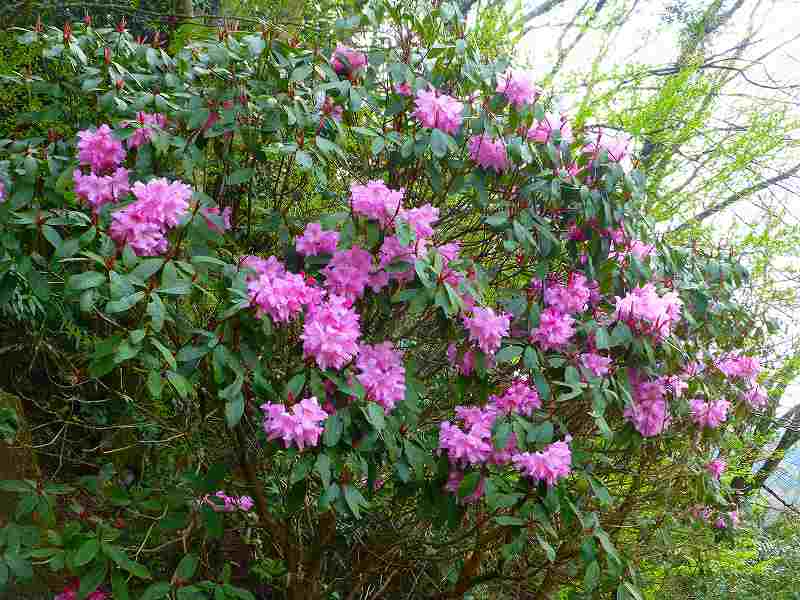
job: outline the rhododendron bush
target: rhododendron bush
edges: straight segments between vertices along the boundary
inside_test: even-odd
[[[61,32],[39,25],[20,39],[43,44],[48,57],[72,66],[73,80],[38,82],[34,91],[58,105],[58,94],[81,93],[96,112],[93,122],[75,122],[76,137],[0,141],[0,303],[28,286],[45,306],[45,319],[64,320],[79,336],[73,346],[55,339],[66,373],[45,429],[86,450],[83,471],[53,466],[37,481],[7,481],[2,488],[20,495],[15,522],[2,529],[1,581],[31,578],[31,568],[67,576],[63,595],[159,598],[250,598],[246,574],[267,563],[270,597],[331,598],[380,588],[385,597],[456,597],[493,591],[497,598],[544,597],[566,586],[580,597],[602,592],[638,598],[637,545],[673,524],[732,535],[739,515],[718,450],[767,399],[759,387],[759,359],[737,351],[744,319],[734,293],[745,272],[735,264],[653,244],[643,217],[643,173],[637,169],[634,142],[551,111],[552,94],[522,68],[485,60],[463,40],[464,20],[450,3],[428,12],[403,3],[371,2],[362,14],[337,21],[328,41],[277,38],[269,31],[220,31],[218,40],[194,43],[175,56],[134,41],[122,24],[105,29],[80,24]],[[126,480],[114,454],[136,445],[153,448],[134,481]],[[68,407],[103,402],[103,421],[84,416],[79,435]],[[94,435],[117,428],[128,432],[127,443],[100,444]],[[247,549],[237,562],[218,548],[233,538]]]

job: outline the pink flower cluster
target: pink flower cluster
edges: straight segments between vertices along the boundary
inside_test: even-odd
[[[383,181],[373,180],[364,185],[351,184],[351,203],[353,212],[378,221],[381,226],[386,227],[390,225],[398,214],[402,205],[402,201],[405,190],[401,189],[396,191],[387,187]]]
[[[607,152],[609,160],[613,162],[621,162],[628,154],[628,150],[631,140],[624,136],[615,136],[606,134],[601,131],[595,141],[591,142],[584,146],[583,152],[592,155],[593,158],[597,158],[603,151]]]
[[[527,138],[532,141],[539,143],[547,143],[552,138],[554,130],[558,130],[560,134],[561,140],[567,143],[572,143],[575,139],[570,125],[566,116],[556,117],[558,116],[548,113],[543,120],[535,122],[533,126],[527,131]]]
[[[4,202],[6,199],[6,191],[4,182],[0,179],[0,203]]]
[[[283,404],[271,403],[265,404],[260,407],[265,413],[265,418],[263,424],[268,440],[281,438],[287,448],[293,443],[302,451],[306,446],[313,447],[318,444],[319,438],[324,428],[320,425],[327,419],[328,415],[320,406],[315,396],[305,399],[294,405],[287,411]]]
[[[511,316],[505,313],[495,314],[494,309],[475,307],[472,312],[472,316],[463,316],[463,322],[470,335],[470,340],[476,343],[482,352],[488,355],[493,355],[500,347],[502,337],[507,336],[509,331]]]
[[[331,65],[335,72],[340,75],[345,74],[350,74],[355,73],[367,65],[367,56],[363,53],[345,45],[338,43],[331,57]]]
[[[439,448],[447,452],[449,461],[453,464],[464,466],[482,464],[488,461],[493,452],[491,437],[491,429],[498,412],[494,407],[490,406],[483,409],[476,407],[456,407],[456,414],[464,423],[464,429],[447,421],[440,423]]]
[[[475,355],[473,351],[469,349],[465,350],[461,355],[459,361],[459,354],[456,346],[454,343],[450,343],[447,348],[446,355],[449,361],[462,375],[467,376],[471,375],[475,367]]]
[[[167,231],[177,225],[181,217],[188,211],[192,190],[188,185],[177,181],[171,183],[163,178],[153,180],[145,184],[138,182],[134,184],[132,190],[138,201],[112,214],[112,222],[109,235],[120,245],[129,244],[138,256],[153,256],[165,252],[169,244],[165,236]]]
[[[513,456],[513,464],[522,474],[537,481],[545,481],[548,486],[552,486],[560,479],[568,477],[571,471],[571,451],[566,441],[558,441],[549,445],[542,451],[533,453],[527,452],[517,454]]]
[[[748,405],[752,408],[757,409],[764,408],[768,402],[768,396],[764,389],[759,385],[754,385],[744,392],[743,396]]]
[[[550,349],[554,350],[559,349],[566,345],[575,332],[574,325],[574,319],[568,314],[563,313],[556,308],[550,307],[542,311],[539,318],[539,326],[531,332],[531,340],[546,350]]]
[[[456,467],[455,469],[451,469],[448,475],[448,480],[443,488],[452,493],[457,493],[466,473]],[[460,499],[460,503],[467,504],[477,502],[485,494],[485,478],[481,476],[475,490],[470,494]]]
[[[322,294],[321,290],[310,285],[302,275],[286,271],[283,265],[273,257],[264,262],[270,266],[257,276],[248,280],[248,292],[251,302],[256,308],[258,318],[266,314],[274,321],[278,323],[286,323],[296,318],[305,307],[320,300]]]
[[[651,381],[643,378],[633,370],[629,375],[632,391],[632,403],[624,408],[623,417],[634,425],[635,429],[644,437],[652,437],[663,432],[669,424],[664,382],[660,380]]]
[[[623,298],[616,297],[616,303],[615,318],[640,326],[645,333],[649,333],[658,338],[666,337],[679,320],[682,303],[678,296],[675,292],[666,292],[663,296],[659,296],[653,283],[649,283],[634,289]]]
[[[504,94],[507,99],[516,109],[520,110],[526,105],[532,105],[541,94],[541,90],[535,85],[533,73],[528,71],[521,71],[508,69],[503,73],[498,75],[497,79],[498,81],[496,92]]]
[[[303,235],[296,237],[296,243],[295,245],[297,252],[305,256],[316,256],[320,254],[333,254],[336,250],[339,238],[338,232],[334,231],[324,231],[319,223],[313,222],[306,225]]]
[[[207,495],[202,498],[201,502],[208,505],[216,512],[233,512],[237,510],[244,512],[250,511],[254,505],[253,499],[249,496],[228,496],[225,492],[220,490],[215,493],[213,497]],[[223,503],[221,504],[213,498],[215,498]]]
[[[434,233],[432,225],[439,219],[439,209],[429,204],[426,204],[420,207],[408,209],[401,208],[399,212],[399,218],[408,224],[415,232],[418,241],[432,237]]]
[[[80,579],[74,578],[66,585],[62,592],[55,596],[53,600],[77,600],[80,587]],[[111,598],[110,594],[98,588],[87,596],[85,600],[107,600]]]
[[[719,480],[721,476],[726,469],[727,465],[726,461],[720,458],[715,458],[706,465],[706,469],[708,472],[714,479]]]
[[[331,293],[353,301],[363,296],[366,286],[370,283],[373,270],[373,258],[371,254],[357,245],[349,249],[336,252],[322,272],[325,276],[325,286]]]
[[[754,357],[737,355],[739,356],[730,356],[725,358],[718,362],[717,367],[723,374],[730,378],[740,378],[746,381],[754,381],[761,369],[759,362]]]
[[[532,414],[533,410],[541,407],[541,402],[537,390],[533,388],[525,381],[521,380],[517,380],[511,384],[507,390],[500,396],[491,396],[490,399],[501,413],[514,413],[529,416]]]
[[[591,290],[587,279],[582,273],[574,272],[568,276],[567,286],[557,281],[553,280],[548,282],[544,292],[544,300],[546,305],[554,308],[564,314],[572,314],[585,311],[591,298]]]
[[[373,346],[361,345],[359,351],[356,366],[360,372],[357,377],[366,390],[368,398],[376,402],[383,407],[386,413],[390,412],[396,404],[404,399],[406,390],[405,377],[405,370],[401,354],[393,348],[391,342],[384,342]]]
[[[415,103],[415,109],[412,115],[416,117],[424,127],[440,130],[449,134],[456,134],[461,125],[463,118],[462,114],[464,105],[453,97],[444,94],[440,94],[435,90],[426,90],[422,89],[417,92]]]
[[[359,323],[359,316],[353,308],[348,300],[339,296],[331,295],[326,302],[312,309],[306,319],[301,336],[305,356],[314,358],[321,369],[335,368],[340,369],[355,357],[359,350],[357,341],[361,334]]]
[[[487,134],[484,133],[479,135],[471,136],[469,140],[468,147],[471,159],[481,167],[485,169],[493,169],[499,173],[509,168],[510,162],[508,158],[504,141],[502,138],[497,139],[493,138]]]
[[[728,412],[731,405],[727,400],[719,400],[706,402],[698,398],[696,398],[690,401],[690,411],[692,419],[698,426],[702,428],[707,427],[712,429],[717,427],[722,423],[727,420]]]
[[[129,180],[129,173],[127,169],[119,167],[110,175],[98,175],[93,172],[85,175],[80,169],[74,169],[73,174],[76,195],[88,203],[92,208],[93,212],[98,212],[102,206],[109,203],[116,202],[131,191]]]
[[[103,124],[95,131],[85,130],[78,132],[78,157],[81,164],[89,166],[93,172],[99,174],[114,169],[124,161],[126,154],[121,141],[113,137],[112,130],[107,124]]]
[[[609,373],[609,367],[613,359],[594,353],[585,353],[580,355],[580,359],[581,365],[597,377],[601,377]]]
[[[200,209],[200,214],[204,219],[209,229],[217,233],[221,234],[228,230],[232,227],[231,219],[232,215],[232,210],[230,206],[221,211],[219,207],[204,207]],[[222,220],[221,225],[214,221],[211,216]]]
[[[154,128],[165,129],[167,122],[167,117],[159,112],[153,114],[141,112],[137,112],[137,120],[133,123],[125,123],[124,126],[129,127],[138,123],[140,127],[136,129],[131,137],[127,141],[128,148],[131,149],[137,148],[149,142],[152,139]]]

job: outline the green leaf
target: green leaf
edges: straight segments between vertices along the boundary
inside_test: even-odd
[[[318,455],[315,465],[315,468],[321,478],[323,489],[327,489],[330,485],[331,477],[331,462],[329,457],[326,454],[322,453]]]
[[[600,565],[595,559],[587,565],[584,577],[584,587],[586,592],[591,592],[596,588],[599,581],[600,573]]]
[[[328,417],[325,421],[325,427],[323,435],[323,440],[326,446],[331,447],[337,445],[343,433],[344,425],[341,417],[338,411]]]
[[[111,578],[113,600],[129,600],[130,596],[126,576],[119,570],[113,570]]]
[[[366,414],[368,422],[378,431],[382,431],[385,426],[385,411],[381,406],[373,402],[369,402],[366,408]]]
[[[80,585],[78,593],[78,600],[82,600],[97,589],[105,580],[108,567],[108,562],[104,559],[96,563],[90,571],[82,576],[80,581]]]
[[[192,387],[189,381],[181,375],[173,371],[167,371],[166,374],[168,380],[179,395],[184,399],[188,397]]]
[[[183,582],[189,582],[195,573],[199,564],[199,560],[197,556],[193,554],[187,554],[182,558],[177,567],[174,574],[174,579],[179,579]]]
[[[544,551],[547,557],[550,562],[554,562],[556,557],[556,553],[554,549],[547,541],[537,534],[536,536],[537,540]]]
[[[607,331],[604,327],[598,327],[594,330],[595,338],[595,345],[598,350],[607,349],[611,347],[611,340]]]
[[[91,538],[83,543],[78,549],[74,557],[73,561],[76,566],[82,566],[92,561],[97,556],[100,546],[99,542],[97,538]]]
[[[105,307],[105,312],[108,314],[113,314],[126,311],[133,307],[145,297],[145,292],[140,291],[124,297],[119,300],[108,302]]]
[[[35,486],[26,481],[12,480],[0,481],[0,491],[19,493],[27,493],[36,490]]]
[[[348,483],[344,488],[344,497],[347,504],[356,519],[360,519],[360,508],[369,505],[367,501],[358,489]]]
[[[478,486],[480,481],[481,475],[479,472],[472,472],[465,475],[458,488],[458,495],[460,499],[468,496],[474,492]]]
[[[228,185],[238,185],[243,183],[249,180],[253,176],[254,172],[254,168],[243,168],[235,171],[229,176]]]
[[[226,422],[229,428],[233,428],[238,424],[242,417],[244,412],[244,398],[240,393],[239,396],[227,402],[225,406],[225,412]]]
[[[527,441],[531,443],[548,444],[552,441],[554,433],[554,428],[552,422],[546,421],[529,430],[527,437]]]
[[[67,286],[68,288],[81,291],[94,288],[99,286],[106,282],[106,276],[100,272],[90,271],[74,275],[73,275],[68,279]]]
[[[589,476],[589,481],[593,491],[595,495],[603,506],[608,506],[613,502],[613,498],[606,487],[602,485],[600,481],[593,477]]]
[[[430,146],[433,153],[437,158],[442,158],[447,154],[451,139],[449,135],[438,129],[433,129],[431,133]]]
[[[298,399],[302,391],[306,381],[306,375],[303,373],[299,373],[290,379],[286,386],[285,396],[288,400],[290,394],[293,399]]]
[[[510,362],[514,359],[520,356],[523,352],[523,348],[518,346],[506,346],[496,353],[496,359],[497,363],[503,363]]]
[[[140,597],[139,600],[159,600],[168,596],[172,588],[170,584],[166,582],[161,582],[157,583],[154,583],[149,586]]]
[[[500,525],[505,526],[522,526],[526,524],[525,520],[518,517],[508,516],[498,516],[494,518],[494,521]]]
[[[290,480],[289,485],[292,486],[296,483],[304,480],[314,467],[313,457],[309,455],[303,457],[295,463],[290,474]]]

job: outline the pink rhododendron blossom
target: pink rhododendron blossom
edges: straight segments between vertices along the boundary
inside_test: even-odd
[[[142,126],[135,130],[133,134],[127,141],[128,148],[133,149],[141,146],[149,142],[152,138],[154,128],[165,129],[167,122],[167,117],[159,113],[152,114],[141,112],[137,112],[137,122]],[[125,123],[124,126],[131,126],[131,123]]]
[[[501,93],[519,110],[526,105],[530,105],[534,103],[541,93],[541,91],[535,84],[533,73],[528,71],[523,71],[508,69],[503,74],[499,74],[497,78],[498,82],[496,92]]]
[[[107,124],[103,124],[96,131],[85,130],[78,132],[78,157],[81,165],[89,165],[94,173],[99,174],[117,167],[124,161],[126,154],[121,141],[113,137],[112,130]]]
[[[370,280],[370,275],[373,270],[373,256],[369,253],[356,245],[349,249],[335,252],[333,256],[322,272],[325,276],[325,287],[334,294],[354,301],[362,296]]]
[[[395,92],[400,95],[408,97],[413,96],[413,91],[411,87],[407,82],[402,82],[404,83],[396,84],[394,87]]]
[[[464,472],[458,469],[452,469],[448,475],[448,480],[445,486],[445,490],[454,493],[458,493],[459,488],[464,478]],[[473,492],[466,496],[459,499],[459,502],[463,504],[468,504],[476,502],[485,494],[485,478],[481,476]]]
[[[179,181],[169,182],[166,178],[153,179],[146,184],[139,182],[134,183],[131,189],[133,194],[138,200],[137,204],[141,203],[142,208],[148,215],[151,220],[159,224],[166,229],[174,227],[178,224],[181,217],[186,214],[192,194],[192,189],[187,185]]]
[[[256,313],[259,318],[266,314],[277,323],[285,323],[297,318],[305,306],[319,302],[321,295],[321,290],[309,285],[302,275],[288,272],[281,268],[279,272],[273,271],[248,280],[248,292],[252,305],[256,307]]]
[[[231,221],[232,211],[231,207],[227,207],[221,211],[219,207],[200,208],[200,213],[204,219],[209,229],[217,233],[221,234],[230,229],[231,229],[232,225]],[[209,217],[212,216],[220,218],[222,222],[221,226]]]
[[[739,524],[740,520],[740,518],[738,510],[734,510],[727,513],[729,518],[731,522],[731,526],[736,528]]]
[[[4,202],[6,199],[6,190],[4,182],[0,179],[0,203]]]
[[[354,73],[367,65],[367,55],[343,44],[338,44],[331,57],[331,66],[338,75]]]
[[[743,396],[748,405],[752,408],[757,409],[766,407],[769,399],[767,394],[761,386],[757,385],[754,385],[744,392]]]
[[[501,412],[508,413],[516,413],[521,415],[530,416],[535,409],[541,408],[541,402],[537,390],[533,388],[525,381],[519,380],[512,383],[506,391],[500,396],[491,396],[491,400],[496,408]]]
[[[587,308],[591,294],[587,279],[582,273],[573,272],[570,275],[566,286],[556,281],[549,281],[545,288],[544,295],[545,304],[555,308],[561,313],[566,314],[570,314],[582,312]]]
[[[418,249],[423,250],[426,246],[426,241],[422,240],[414,246],[403,246],[400,242],[397,236],[386,236],[379,252],[379,265],[381,269],[385,269],[394,262],[405,262],[409,264],[408,270],[400,271],[394,271],[390,272],[382,271],[378,272],[386,279],[386,284],[391,279],[399,281],[412,281],[415,276],[414,262],[419,254]]]
[[[253,499],[249,496],[229,496],[223,491],[217,491],[212,499],[208,494],[201,499],[201,503],[206,504],[212,508],[215,512],[233,512],[237,510],[244,512],[248,512],[254,505]],[[218,501],[213,500],[217,497]],[[223,502],[220,505],[219,501]]]
[[[518,454],[519,450],[516,435],[513,431],[509,436],[505,446],[501,449],[494,448],[491,455],[488,460],[489,464],[500,465],[504,465],[512,462],[514,455]]]
[[[508,158],[504,141],[501,139],[494,139],[486,133],[470,137],[468,147],[471,159],[481,167],[485,169],[493,169],[499,173],[509,168],[510,162]]]
[[[75,192],[77,196],[88,203],[94,212],[98,212],[103,205],[117,201],[123,196],[131,191],[128,170],[120,167],[116,169],[112,175],[99,176],[94,173],[86,175],[79,169],[73,170],[73,177],[75,185]]]
[[[356,367],[360,372],[356,377],[365,388],[368,398],[376,402],[383,407],[386,413],[390,412],[396,404],[404,399],[406,390],[405,377],[405,369],[400,352],[394,349],[389,341],[372,346],[361,344],[356,362]]]
[[[439,209],[429,204],[426,204],[420,207],[408,209],[401,208],[399,212],[399,218],[406,222],[414,231],[418,240],[429,238],[433,236],[434,231],[432,226],[439,218]]]
[[[426,127],[443,131],[450,134],[456,134],[463,120],[462,114],[464,105],[453,97],[444,94],[440,94],[435,90],[426,90],[422,89],[417,92],[415,103],[415,109],[412,114]]]
[[[560,131],[561,140],[567,143],[572,143],[574,138],[571,126],[567,120],[566,116],[557,117],[557,116],[548,112],[543,120],[535,122],[533,126],[527,131],[527,138],[532,141],[539,143],[547,143],[552,137],[554,129]]]
[[[384,227],[391,225],[401,209],[403,196],[405,192],[404,188],[397,190],[392,190],[386,186],[384,182],[379,180],[372,180],[365,185],[351,184],[351,201],[353,212],[378,221]]]
[[[463,376],[470,376],[473,372],[475,368],[475,354],[470,350],[465,350],[459,362],[458,357],[458,353],[455,344],[451,343],[449,345],[446,353],[449,361]]]
[[[266,259],[256,256],[251,255],[243,258],[241,262],[242,266],[253,270],[258,275],[268,275],[274,277],[282,276],[285,271],[284,265],[275,257],[271,256]]]
[[[306,319],[301,336],[305,357],[314,357],[318,366],[322,369],[340,369],[355,357],[358,352],[358,346],[357,341],[361,334],[359,323],[359,315],[352,309],[349,300],[332,294],[327,301],[311,310],[309,315]]]
[[[262,405],[261,409],[266,413],[263,425],[268,440],[281,439],[287,448],[294,443],[302,451],[306,446],[313,447],[317,445],[324,428],[320,425],[327,419],[328,415],[320,406],[315,397],[309,397],[294,405],[287,411],[285,405],[272,403]]]
[[[641,261],[651,255],[655,249],[654,245],[647,244],[638,240],[632,240],[628,249],[631,255],[638,260]]]
[[[716,428],[727,419],[727,414],[731,404],[726,400],[719,400],[706,402],[698,398],[696,398],[690,401],[690,409],[692,420],[700,427]]]
[[[607,151],[610,162],[621,162],[628,154],[628,148],[631,141],[630,138],[623,136],[613,136],[600,133],[595,141],[589,143],[583,148],[583,152],[591,155],[595,158],[603,151]]]
[[[71,580],[59,594],[54,597],[54,600],[77,600],[81,581],[76,578]],[[109,600],[112,596],[107,592],[104,591],[99,588],[87,595],[85,600]]]
[[[559,349],[566,345],[575,332],[574,327],[574,319],[567,314],[565,314],[556,309],[551,307],[542,311],[540,315],[539,326],[531,332],[531,340],[536,343],[545,350],[553,349]]]
[[[705,506],[700,505],[696,505],[691,509],[690,513],[693,518],[697,520],[706,521],[710,519],[712,512],[710,508]]]
[[[481,464],[487,461],[493,450],[491,442],[491,435],[481,428],[472,428],[467,432],[448,422],[442,422],[440,426],[439,448],[447,452],[451,463],[464,465],[473,464]]]
[[[643,286],[635,288],[623,298],[616,297],[616,303],[615,318],[622,320],[636,322],[649,333],[659,337],[665,337],[670,333],[674,325],[679,321],[682,303],[675,292],[667,292],[663,296],[659,296],[653,284],[649,283]]]
[[[548,486],[553,486],[559,479],[566,478],[571,473],[571,451],[566,441],[558,441],[547,446],[543,451],[534,453],[526,452],[514,455],[512,460],[515,467],[525,476],[538,481],[545,481]]]
[[[746,380],[754,380],[759,373],[761,368],[756,358],[745,356],[731,356],[725,358],[717,363],[717,368],[729,378],[740,378]]]
[[[488,355],[493,355],[500,347],[502,337],[508,336],[511,316],[505,313],[495,314],[494,309],[476,307],[473,311],[473,316],[463,318],[464,324],[469,332],[471,341],[476,342],[481,351]]]
[[[716,458],[705,465],[708,472],[714,479],[719,480],[722,474],[726,470],[727,464],[722,458]]]
[[[304,256],[316,256],[320,254],[335,254],[339,238],[338,232],[334,231],[324,231],[319,223],[312,222],[307,224],[303,234],[295,238],[296,242],[295,247],[297,252]]]
[[[715,527],[719,529],[725,529],[727,526],[726,522],[724,518],[720,516],[716,519],[715,523]]]
[[[600,377],[609,374],[609,366],[612,362],[612,358],[604,357],[595,353],[585,353],[580,355],[581,365],[588,370],[595,376]]]
[[[641,378],[638,373],[632,371],[629,375],[632,391],[632,403],[624,408],[623,417],[634,425],[635,429],[644,437],[652,437],[663,432],[669,424],[669,418],[665,397],[665,389],[663,383],[659,380],[652,381]]]
[[[660,378],[660,382],[667,390],[671,391],[675,398],[680,398],[685,390],[688,389],[688,385],[685,381],[684,378],[678,375],[671,376],[667,376]]]

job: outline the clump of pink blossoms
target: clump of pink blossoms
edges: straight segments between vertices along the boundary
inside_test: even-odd
[[[142,126],[135,130],[133,134],[127,141],[128,148],[131,149],[137,148],[147,143],[152,139],[154,128],[165,129],[167,122],[167,117],[160,113],[149,114],[151,113],[137,112],[137,122]],[[126,123],[125,126],[130,126],[134,123]]]
[[[747,381],[754,381],[761,369],[759,362],[755,358],[747,356],[730,356],[723,359],[717,363],[717,368],[729,378],[740,378]]]
[[[250,511],[254,505],[253,499],[249,496],[228,496],[223,490],[215,492],[214,497],[222,501],[222,505],[214,501],[212,497],[208,495],[204,496],[201,501],[211,507],[215,512],[233,512],[237,510],[244,512]]]
[[[77,600],[80,587],[80,579],[74,578],[66,585],[62,592],[55,596],[53,600]],[[99,588],[98,588],[86,597],[86,600],[106,600],[111,598],[111,595]]]
[[[252,305],[256,307],[257,316],[261,317],[266,314],[277,323],[286,323],[296,318],[306,306],[319,301],[321,296],[320,290],[308,284],[303,275],[287,272],[279,262],[279,268],[274,268],[248,281],[248,292]]]
[[[663,382],[659,380],[651,381],[641,378],[637,372],[630,372],[629,377],[633,393],[632,403],[623,410],[623,417],[632,423],[638,432],[644,437],[652,437],[663,432],[669,423],[669,418],[665,397],[665,388]]]
[[[73,171],[76,195],[88,203],[94,212],[98,212],[103,205],[117,201],[123,196],[131,191],[129,180],[129,173],[127,169],[119,167],[110,175],[97,175],[93,173],[85,175],[79,168]]]
[[[537,390],[529,386],[527,382],[519,380],[512,383],[506,391],[500,396],[491,396],[490,400],[499,411],[505,413],[516,413],[522,415],[530,416],[533,410],[541,407],[541,402]]]
[[[696,398],[690,401],[690,409],[692,420],[700,427],[716,428],[727,419],[727,414],[731,404],[726,400],[719,400],[706,402],[698,398]]]
[[[432,225],[439,219],[439,209],[429,204],[422,205],[424,206],[409,209],[401,208],[399,212],[399,218],[408,224],[415,232],[418,241],[432,237],[434,232]]]
[[[471,159],[481,167],[485,169],[493,169],[499,173],[509,168],[510,162],[508,158],[504,141],[501,139],[494,139],[486,133],[470,137],[468,147]]]
[[[133,185],[132,192],[138,201],[112,214],[112,222],[109,235],[120,245],[128,243],[138,256],[150,256],[162,253],[167,249],[168,243],[165,237],[166,232],[177,225],[181,217],[187,213],[192,192],[188,185],[176,181],[171,183],[162,178],[153,180],[145,184],[138,182]]]
[[[467,349],[463,353],[459,361],[458,351],[456,346],[454,343],[450,343],[447,348],[446,355],[449,361],[462,375],[467,376],[471,375],[475,367],[475,356],[472,350]]]
[[[714,479],[719,480],[721,476],[726,469],[727,465],[726,461],[720,458],[716,458],[706,464],[706,469],[708,472]]]
[[[426,90],[422,89],[417,92],[415,103],[415,109],[412,115],[418,119],[423,126],[433,129],[438,129],[449,134],[456,134],[461,125],[463,118],[462,114],[464,105],[453,97],[444,94],[440,94],[435,90]]]
[[[502,337],[508,336],[511,316],[505,313],[495,314],[494,309],[475,307],[473,311],[473,316],[463,318],[464,325],[468,329],[471,341],[476,342],[481,351],[488,355],[493,355],[500,347]]]
[[[386,413],[390,412],[396,404],[404,399],[406,390],[405,377],[405,370],[401,354],[393,348],[391,342],[387,341],[373,346],[361,345],[356,363],[356,366],[360,372],[357,377],[367,392],[367,397],[381,405]]]
[[[646,333],[650,333],[660,338],[669,335],[674,325],[679,321],[682,303],[676,292],[666,292],[663,296],[659,296],[653,283],[649,283],[631,290],[624,298],[616,297],[616,303],[615,318],[637,324],[644,329]]]
[[[314,307],[306,319],[301,336],[305,356],[314,358],[321,369],[340,369],[357,355],[358,351],[357,341],[361,334],[359,323],[359,315],[352,309],[349,301],[341,297],[333,295],[320,306]]]
[[[759,385],[754,385],[744,392],[743,396],[748,405],[752,408],[757,408],[755,409],[764,408],[767,404],[769,399],[764,389]]]
[[[261,409],[265,412],[264,427],[268,440],[281,439],[287,448],[293,443],[302,451],[306,446],[313,447],[318,444],[319,438],[324,428],[320,425],[327,419],[328,415],[320,406],[315,396],[305,399],[294,405],[287,411],[283,404],[271,403],[262,405]]]
[[[6,191],[4,182],[0,179],[0,203],[4,202],[6,199]]]
[[[540,313],[539,326],[531,332],[531,340],[536,343],[544,349],[560,349],[568,342],[575,332],[574,327],[574,319],[570,316],[561,312],[555,308],[547,308]]]
[[[541,94],[541,90],[536,86],[533,74],[532,72],[507,69],[504,73],[497,75],[498,84],[496,88],[496,92],[501,93],[519,110],[526,105],[532,105]]]
[[[539,143],[547,143],[552,138],[554,130],[558,130],[560,134],[561,140],[567,143],[572,143],[574,138],[571,126],[567,120],[566,116],[557,117],[549,112],[543,120],[535,122],[533,126],[527,131],[527,138],[532,141]]]
[[[591,297],[591,291],[586,277],[582,273],[574,272],[569,275],[566,286],[557,281],[549,281],[544,292],[544,298],[545,304],[554,308],[564,314],[570,314],[582,312],[586,309]]]
[[[357,245],[349,249],[336,252],[322,272],[325,276],[325,287],[334,294],[353,301],[363,296],[366,287],[370,281],[370,275],[373,270],[373,258],[371,254]]]
[[[512,459],[514,466],[525,476],[538,481],[545,481],[548,486],[552,486],[560,479],[568,477],[571,471],[571,451],[566,441],[558,441],[549,445],[542,451],[533,453],[527,452],[515,454]]]
[[[331,57],[331,66],[338,75],[355,73],[359,70],[367,65],[367,56],[363,53],[345,45],[338,43]]]
[[[592,155],[593,158],[597,158],[603,151],[607,152],[609,160],[613,162],[621,162],[628,154],[628,149],[631,139],[625,136],[613,136],[600,132],[596,140],[585,145],[583,149],[584,153]]]
[[[99,174],[115,168],[124,161],[126,154],[121,141],[113,137],[112,130],[107,124],[103,124],[96,131],[85,130],[78,132],[78,157],[81,164],[90,166],[93,172]]]
[[[200,209],[200,214],[204,219],[209,229],[213,231],[221,234],[228,230],[232,227],[231,219],[232,215],[232,207],[227,207],[221,211],[219,207],[214,206],[206,208],[204,207]],[[212,216],[221,220],[221,224],[219,224],[212,219]]]
[[[591,372],[594,376],[601,377],[609,373],[609,366],[612,362],[612,358],[604,357],[595,353],[585,353],[580,355],[581,365]]]
[[[491,439],[491,429],[497,415],[497,411],[492,405],[485,408],[473,407],[456,407],[456,416],[464,422],[464,429],[445,421],[440,424],[439,448],[447,452],[450,463],[462,466],[484,464],[492,455],[494,450]]]
[[[334,231],[324,231],[319,223],[312,222],[307,224],[303,234],[295,238],[296,242],[295,246],[298,253],[305,256],[316,256],[320,254],[334,254],[337,247],[339,236],[338,232]]]
[[[391,225],[394,219],[398,214],[402,206],[402,201],[405,191],[402,187],[400,190],[390,190],[382,180],[372,180],[365,185],[351,184],[351,201],[353,212],[378,221],[381,226],[385,227]]]

